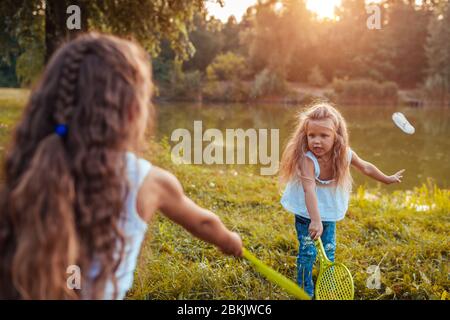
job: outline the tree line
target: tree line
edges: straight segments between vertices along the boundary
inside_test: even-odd
[[[369,29],[367,23],[366,0],[344,0],[337,10],[335,19],[320,19],[307,9],[305,0],[261,0],[249,9],[239,23],[233,15],[226,23],[208,16],[202,0],[190,1],[172,0],[150,1],[78,1],[86,13],[85,30],[98,29],[136,37],[153,56],[153,69],[160,96],[169,98],[243,101],[254,98],[277,95],[290,96],[292,84],[298,83],[321,88],[330,87],[340,96],[381,97],[396,97],[398,88],[420,90],[420,96],[449,101],[450,91],[450,2],[446,0],[382,0],[379,4],[381,29]],[[48,9],[54,1],[24,0],[20,1],[4,0],[0,9],[7,18],[0,20],[0,38],[2,58],[0,65],[0,85],[17,84],[28,85],[39,71],[52,49],[47,43],[56,33],[50,34],[46,22],[54,11]]]
[[[448,97],[450,93],[450,3],[446,1],[424,1],[418,5],[416,1],[386,0],[379,3],[381,23],[381,29],[368,29],[367,24],[368,14],[365,0],[343,0],[336,13],[336,19],[319,19],[307,9],[304,1],[294,0],[278,1],[260,1],[254,6],[249,8],[239,23],[233,16],[225,23],[213,18],[199,15],[194,18],[195,29],[189,34],[196,50],[192,58],[183,62],[177,61],[176,56],[169,50],[164,50],[155,61],[155,75],[167,90],[163,95],[195,97],[201,90],[203,95],[212,99],[216,96],[229,95],[237,101],[246,95],[251,97],[281,93],[286,94],[286,83],[302,83],[318,87],[331,86],[335,91],[352,96],[360,95],[366,98],[379,92],[381,96],[396,96],[396,89],[420,89],[420,97]],[[283,4],[280,10],[279,1]]]

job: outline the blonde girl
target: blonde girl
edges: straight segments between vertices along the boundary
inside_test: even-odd
[[[383,173],[374,165],[359,158],[357,154],[350,149],[346,124],[344,118],[334,107],[327,103],[317,103],[299,115],[298,124],[283,153],[280,171],[282,183],[286,185],[281,201],[284,208],[295,215],[295,223],[299,245],[297,261],[297,282],[312,298],[314,293],[314,285],[312,279],[312,271],[316,256],[316,249],[313,241],[321,237],[328,258],[333,261],[336,247],[335,234],[336,222],[343,219],[347,210],[352,184],[350,164],[366,175],[376,180],[387,184],[401,182],[403,169],[390,177]]]

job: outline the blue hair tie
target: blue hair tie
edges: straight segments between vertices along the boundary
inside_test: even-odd
[[[59,124],[55,125],[55,133],[60,136],[63,137],[67,135],[67,131],[68,131],[67,125],[63,124]]]

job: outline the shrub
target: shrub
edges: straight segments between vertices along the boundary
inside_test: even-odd
[[[249,95],[247,86],[240,80],[245,77],[246,67],[245,58],[232,52],[218,55],[206,69],[206,78],[207,80],[202,91],[204,100],[213,101],[241,102],[247,100]]]
[[[180,99],[185,99],[192,100],[199,99],[201,91],[202,81],[201,73],[199,71],[195,71],[184,73],[181,68],[181,64],[174,64],[173,70],[171,71],[170,82],[170,94],[171,98]]]
[[[397,99],[398,97],[398,89],[399,91],[398,85],[394,82],[386,81],[388,82],[385,82],[381,83],[382,95],[383,97],[388,99],[392,98],[393,99]]]
[[[202,91],[203,99],[209,101],[215,101],[238,102],[243,102],[248,100],[249,96],[249,87],[246,83],[239,80],[226,82],[222,81],[208,81],[204,86]]]
[[[320,87],[322,87],[326,85],[327,84],[327,80],[326,79],[323,75],[321,69],[317,66],[315,66],[310,72],[310,73],[308,76],[308,83],[313,86]]]
[[[270,95],[279,94],[283,94],[287,91],[287,86],[285,80],[278,74],[273,72],[268,69],[265,69],[256,75],[251,88],[250,93],[251,98],[255,98],[262,97]]]
[[[398,87],[396,83],[392,82],[379,82],[367,79],[349,80],[334,79],[333,84],[334,92],[338,101],[348,103],[398,103]]]
[[[450,101],[450,82],[446,78],[439,74],[432,75],[434,76],[429,76],[426,80],[424,88],[424,93],[427,100],[432,101],[437,101],[441,102]]]
[[[245,58],[232,52],[227,53],[218,55],[213,61],[206,69],[207,81],[227,81],[231,80],[240,79],[244,76],[246,68]]]

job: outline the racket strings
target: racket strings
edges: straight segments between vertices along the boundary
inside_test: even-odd
[[[342,300],[353,299],[353,283],[351,275],[346,267],[342,265],[332,265],[325,270],[319,278],[316,284],[316,298],[322,300]]]

